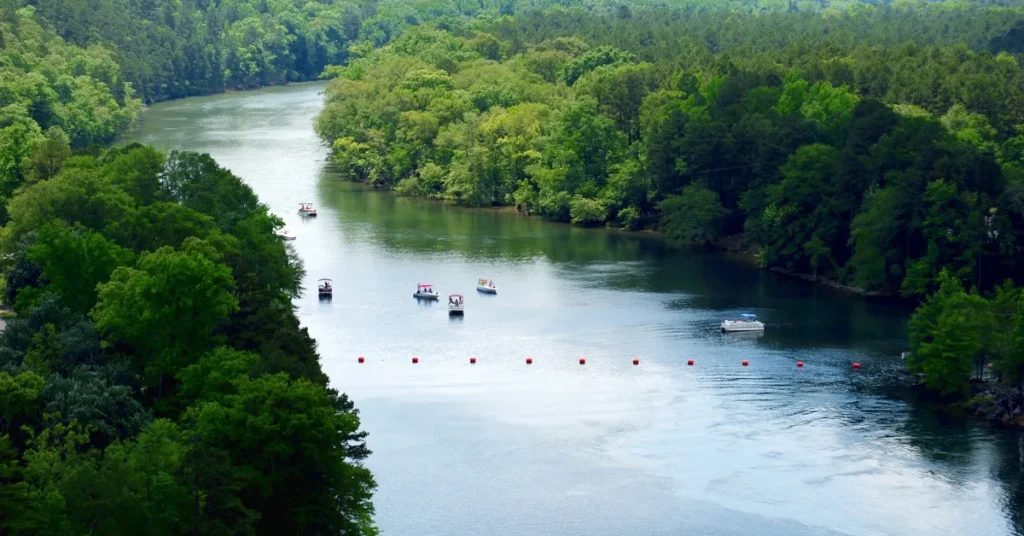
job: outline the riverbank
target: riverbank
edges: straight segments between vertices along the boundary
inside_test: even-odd
[[[749,241],[743,232],[720,237],[708,245],[712,250],[728,254],[732,258],[756,268],[767,270],[780,275],[847,293],[870,298],[898,298],[898,294],[867,290],[824,277],[795,271],[776,266],[766,267],[760,261],[760,245]],[[552,224],[575,225],[570,223],[550,220],[531,212],[509,205],[497,205],[489,207],[465,207],[448,200],[425,197],[375,185],[371,185],[357,181],[349,181],[359,184],[364,184],[373,189],[382,191],[398,196],[412,198],[416,200],[449,204],[468,210],[481,210],[513,213],[525,217],[538,218]],[[607,229],[668,241],[663,232],[652,229],[632,229],[607,225]]]
[[[968,401],[962,404],[972,415],[983,418],[1000,426],[1017,429],[1024,429],[1024,392],[1019,388],[1012,388],[986,384],[981,384],[974,388],[974,396]]]

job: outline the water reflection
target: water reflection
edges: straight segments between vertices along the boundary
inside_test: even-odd
[[[471,210],[390,195],[343,182],[323,170],[324,151],[309,126],[321,103],[317,85],[158,104],[148,111],[138,140],[166,148],[206,151],[246,180],[297,235],[295,247],[309,270],[307,289],[321,276],[338,280],[338,299],[328,302],[307,295],[298,302],[300,319],[319,341],[323,365],[335,386],[353,393],[375,452],[369,462],[380,485],[375,501],[382,532],[388,534],[730,534],[1020,534],[1024,483],[1021,436],[938,411],[906,390],[899,352],[905,349],[907,310],[779,277],[725,257],[669,247],[651,236],[557,225],[496,210]],[[441,291],[465,293],[468,316],[449,318],[444,302],[410,300],[414,284],[427,279]],[[720,334],[720,320],[742,312],[755,312],[769,327],[763,334]],[[484,275],[502,287],[499,296],[478,295],[472,285]],[[298,218],[294,207],[307,200],[319,204],[320,218]],[[468,355],[480,356],[480,363],[470,369]],[[415,368],[408,363],[412,355],[424,356]],[[854,360],[865,364],[859,373],[850,368]]]

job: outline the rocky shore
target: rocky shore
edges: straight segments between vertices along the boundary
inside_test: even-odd
[[[965,403],[966,409],[973,414],[991,421],[999,425],[1016,428],[1024,428],[1024,397],[1020,388],[1010,388],[987,385],[976,386],[975,396]]]

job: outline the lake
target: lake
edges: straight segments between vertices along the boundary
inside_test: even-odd
[[[171,149],[207,152],[248,183],[297,238],[293,246],[305,265],[307,294],[296,302],[300,319],[319,343],[322,364],[334,387],[350,394],[359,409],[373,454],[367,463],[377,477],[376,518],[383,536],[430,535],[1003,535],[1024,533],[1024,445],[1021,434],[995,430],[985,423],[947,416],[918,401],[900,385],[900,352],[906,349],[908,310],[778,276],[724,256],[668,247],[655,236],[555,224],[501,210],[465,209],[446,204],[399,197],[343,181],[328,168],[327,151],[311,129],[321,105],[323,84],[315,83],[173,101],[151,107],[131,140]],[[465,294],[465,318],[449,319],[445,303],[418,303],[411,297],[418,282],[432,283],[440,292]],[[768,325],[764,334],[719,334],[721,320],[751,311]],[[316,280],[334,278],[334,300],[318,301]],[[493,279],[500,290],[494,297],[475,291],[477,278]],[[302,219],[296,211],[300,202],[315,202],[320,216]]]

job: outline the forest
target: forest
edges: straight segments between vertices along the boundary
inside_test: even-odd
[[[0,334],[0,534],[374,534],[371,497],[375,481],[361,462],[369,455],[356,411],[346,396],[329,388],[313,341],[299,324],[291,302],[301,291],[302,266],[273,232],[280,223],[240,180],[204,154],[166,153],[134,145],[64,158],[59,174],[20,188],[8,204],[10,219],[3,231],[3,246],[8,253],[4,300],[18,313]]]
[[[509,205],[556,221],[662,231],[669,239],[706,245],[738,234],[757,247],[760,264],[844,283],[874,293],[922,298],[935,290],[941,269],[985,291],[1022,272],[1024,107],[1024,74],[1020,66],[1024,12],[1020,8],[910,5],[818,13],[720,14],[653,9],[598,16],[571,9],[455,25],[426,25],[409,30],[388,45],[327,71],[334,76],[316,129],[332,148],[334,165],[349,178],[404,193],[477,206]]]
[[[345,177],[402,193],[474,206],[514,206],[522,212],[577,225],[605,225],[631,230],[652,229],[679,243],[714,246],[729,240],[754,250],[759,265],[841,284],[870,294],[902,296],[922,303],[911,323],[911,352],[906,366],[926,388],[951,401],[971,397],[972,379],[992,378],[1019,391],[1024,377],[1024,308],[1017,287],[1024,270],[1024,15],[1022,7],[957,3],[900,2],[872,7],[857,4],[781,9],[701,9],[660,6],[592,10],[569,6],[494,18],[438,22],[409,29],[388,44],[326,69],[332,80],[316,129],[331,149],[334,165]]]
[[[316,131],[332,149],[332,163],[349,178],[413,195],[477,206],[509,205],[556,221],[662,231],[669,240],[706,246],[735,235],[756,246],[761,264],[923,301],[911,323],[911,369],[942,395],[966,397],[972,378],[990,371],[1013,385],[1024,379],[1024,308],[1019,290],[1024,226],[1024,10],[997,2],[916,2],[685,0],[673,2],[358,1],[34,0],[0,4],[0,249],[3,255],[3,300],[16,314],[0,335],[0,534],[373,534],[373,477],[362,463],[370,453],[353,402],[327,385],[314,342],[293,313],[303,266],[273,232],[280,223],[241,181],[206,155],[107,145],[139,119],[144,102],[332,76]]]

